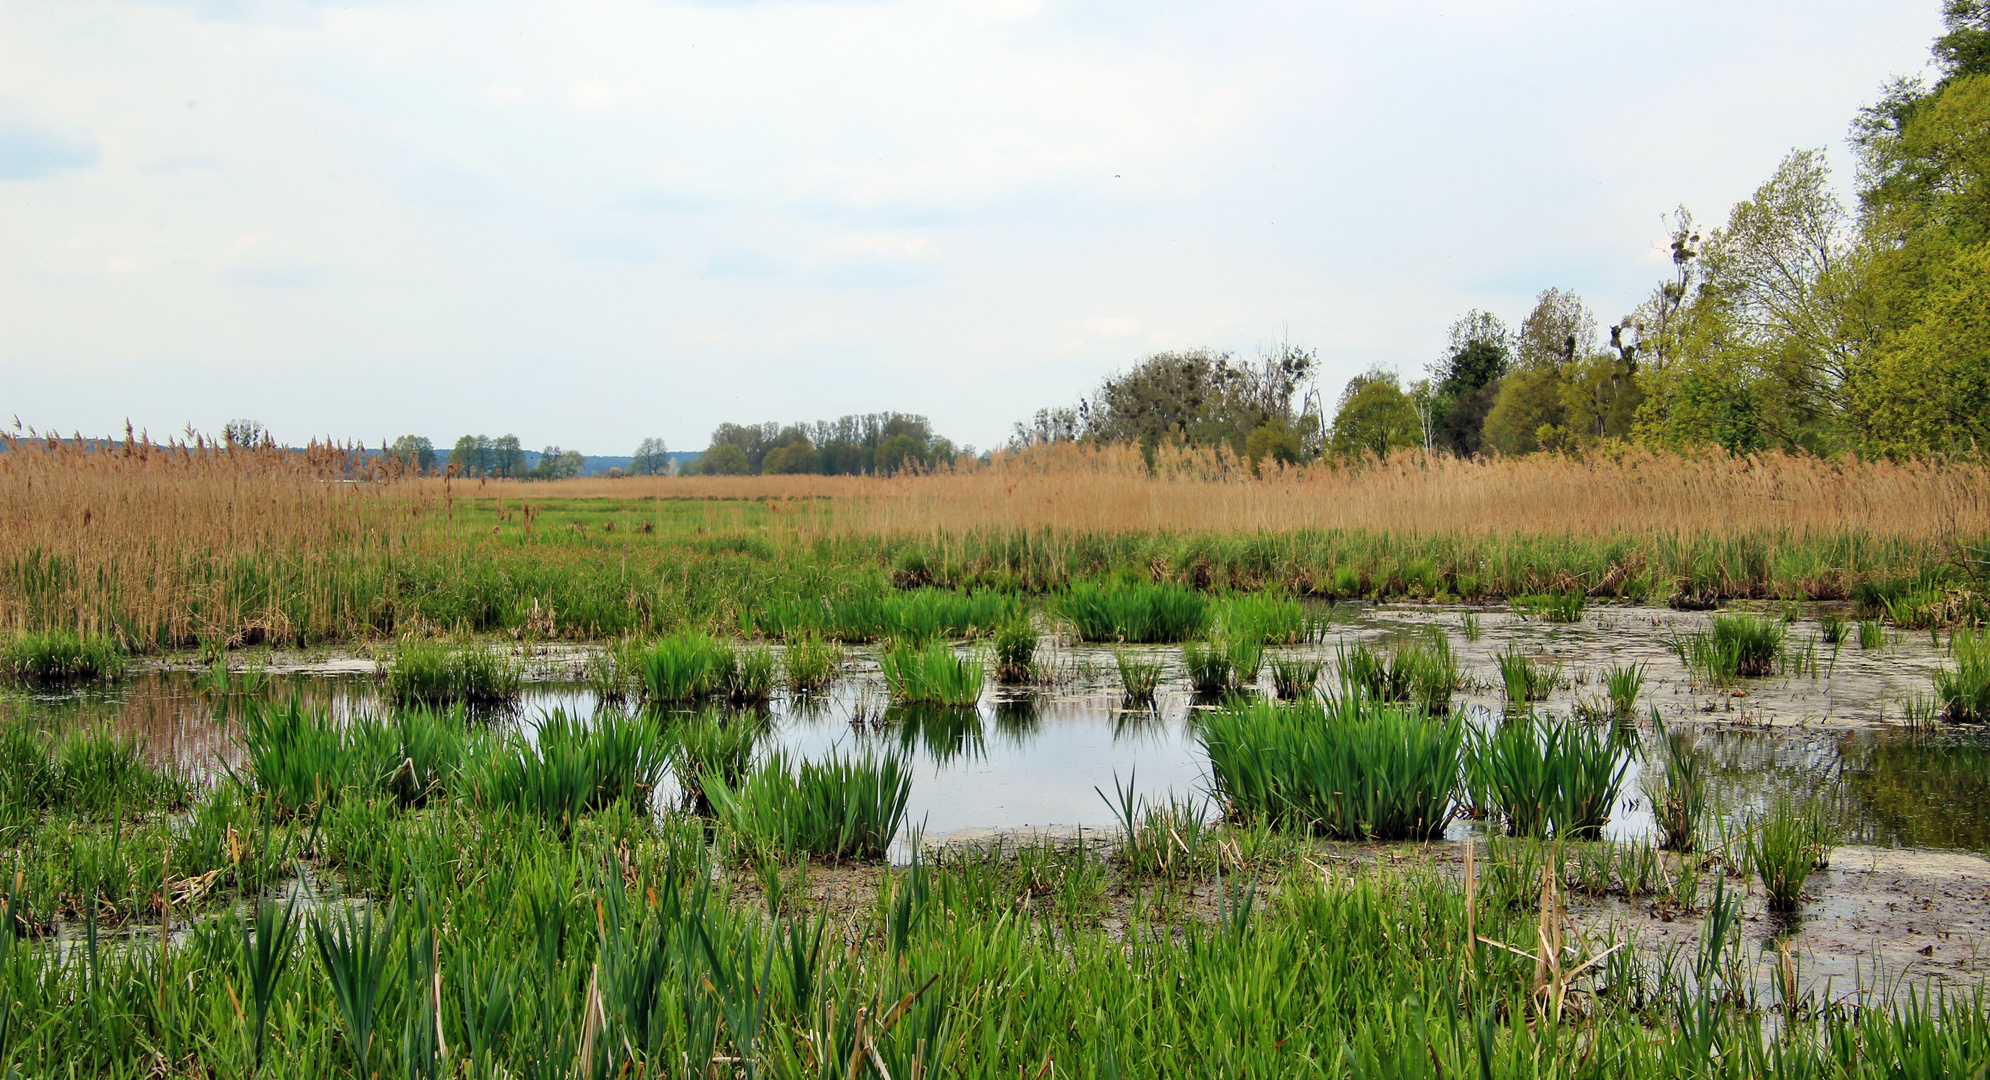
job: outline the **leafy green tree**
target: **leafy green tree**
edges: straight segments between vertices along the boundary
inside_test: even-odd
[[[813,473],[816,469],[816,447],[805,438],[770,449],[762,460],[761,473],[769,475],[787,475]]]
[[[912,467],[926,464],[924,447],[908,434],[898,434],[887,438],[877,451],[876,472],[880,475],[892,475]]]
[[[694,462],[693,470],[701,475],[722,476],[749,475],[752,469],[745,452],[736,442],[715,443]]]
[[[1197,446],[1227,445],[1234,453],[1245,454],[1250,434],[1275,419],[1296,431],[1302,428],[1293,406],[1303,400],[1318,362],[1315,353],[1285,345],[1261,355],[1255,362],[1238,362],[1230,354],[1201,350],[1155,353],[1125,372],[1107,379],[1090,399],[1080,403],[1077,412],[1085,437],[1096,441],[1133,443],[1150,452],[1162,444]],[[1039,416],[1055,434],[1057,417],[1051,414]]]
[[[1568,439],[1579,442],[1630,436],[1644,393],[1637,379],[1635,362],[1622,352],[1601,351],[1579,360],[1564,372],[1562,383],[1563,425]]]
[[[1508,456],[1524,455],[1544,448],[1544,438],[1551,449],[1561,441],[1566,432],[1563,375],[1557,366],[1523,367],[1510,372],[1501,380],[1495,401],[1487,415],[1483,431],[1483,447]]]
[[[1431,401],[1429,406],[1430,440],[1433,447],[1460,456],[1474,456],[1481,451],[1484,421],[1497,396],[1498,384],[1511,362],[1512,335],[1505,324],[1491,313],[1473,310],[1452,323],[1445,359],[1432,371]]]
[[[1481,447],[1509,455],[1521,455],[1545,448],[1558,449],[1569,445],[1577,433],[1567,426],[1567,378],[1575,372],[1578,357],[1587,357],[1596,351],[1596,323],[1593,315],[1577,294],[1556,288],[1544,289],[1516,336],[1515,362],[1499,382],[1481,432]]]
[[[1368,453],[1385,457],[1391,450],[1422,446],[1422,426],[1408,396],[1403,391],[1394,373],[1376,369],[1351,379],[1339,399],[1330,435],[1329,448],[1338,458],[1353,459]]]
[[[1944,83],[1972,76],[1990,74],[1990,0],[1945,0],[1944,11],[1946,33],[1935,42],[1932,50],[1938,64],[1945,72]]]
[[[1847,374],[1845,424],[1849,446],[1862,452],[1903,455],[1983,445],[1977,429],[1967,422],[1971,388],[1982,379],[1966,306],[1972,297],[1968,276],[1982,265],[1980,251],[1990,240],[1990,5],[1978,0],[1952,0],[1943,7],[1947,31],[1932,48],[1942,76],[1931,90],[1912,80],[1897,80],[1854,124],[1854,141],[1860,155],[1862,244],[1859,286],[1851,305],[1863,349]]]
[[[267,432],[261,423],[252,419],[235,419],[227,422],[224,428],[224,439],[228,445],[249,448],[260,447],[268,438]]]
[[[672,470],[672,460],[663,439],[654,437],[642,439],[631,460],[630,471],[633,475],[646,476],[668,475]]]
[[[507,434],[491,441],[492,460],[492,475],[504,478],[514,478],[523,476],[527,469],[526,455],[516,435]]]
[[[483,435],[463,435],[457,441],[448,459],[449,466],[460,476],[488,476],[494,474],[496,461],[492,440]]]
[[[1578,295],[1558,288],[1549,288],[1538,295],[1536,305],[1521,325],[1515,337],[1515,360],[1519,367],[1534,369],[1556,369],[1594,351],[1597,346],[1597,326],[1594,316]]]
[[[585,457],[577,451],[565,450],[555,444],[541,450],[537,464],[523,474],[533,479],[556,480],[578,477],[585,469]]]
[[[1285,465],[1297,464],[1304,460],[1302,436],[1283,418],[1272,418],[1251,432],[1246,441],[1245,455],[1251,463],[1254,471],[1258,470],[1266,459]]]
[[[436,461],[436,454],[431,440],[426,437],[413,435],[403,435],[394,441],[389,452],[395,458],[405,467],[424,473],[433,471]]]
[[[1915,322],[1887,342],[1864,377],[1854,386],[1853,403],[1861,431],[1860,446],[1870,453],[1906,455],[1928,452],[1981,452],[1990,448],[1990,243],[1964,250],[1946,266],[1920,299]]]

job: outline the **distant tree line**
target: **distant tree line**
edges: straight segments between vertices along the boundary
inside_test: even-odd
[[[534,462],[515,434],[493,438],[485,435],[465,435],[459,438],[445,460],[440,461],[431,439],[416,435],[402,435],[387,446],[384,452],[407,468],[424,475],[445,471],[457,476],[543,480],[558,480],[580,476],[586,471],[587,459],[581,452],[550,444],[539,451]],[[645,438],[631,458],[630,475],[668,475],[671,471],[671,458],[662,438]],[[611,475],[621,475],[621,470],[609,470]]]
[[[1934,44],[1938,81],[1896,80],[1854,120],[1851,140],[1858,159],[1857,206],[1847,209],[1833,192],[1823,150],[1798,149],[1719,227],[1702,229],[1683,206],[1671,216],[1670,272],[1645,301],[1601,335],[1592,312],[1572,293],[1548,289],[1515,331],[1487,312],[1470,312],[1453,324],[1445,354],[1424,379],[1403,387],[1394,374],[1374,370],[1351,381],[1339,400],[1329,445],[1343,455],[1420,446],[1461,455],[1566,450],[1614,439],[1668,448],[1719,447],[1736,454],[1765,450],[1893,456],[1990,450],[1990,0],[1947,0],[1944,33]]]
[[[683,471],[703,475],[798,474],[845,475],[889,475],[911,468],[929,468],[973,451],[934,434],[926,417],[892,412],[842,416],[836,420],[805,423],[721,424],[712,434],[708,448]]]

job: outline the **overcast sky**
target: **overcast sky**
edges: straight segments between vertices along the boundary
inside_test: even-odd
[[[943,3],[672,3],[659,0],[0,0],[0,421],[102,434],[130,420],[158,435],[256,417],[283,440],[516,432],[525,443],[625,455],[645,435],[697,450],[717,422],[808,419],[887,409],[927,414],[942,433],[987,448],[1036,407],[1073,402],[1106,375],[1155,350],[1202,345],[1249,355],[1282,339],[1320,352],[1329,403],[1349,375],[1379,364],[1414,378],[1438,355],[1451,319],[1478,306],[1517,322],[1543,287],[1576,289],[1608,324],[1645,296],[1665,265],[1663,214],[1682,202],[1712,220],[1753,190],[1792,146],[1829,146],[1846,182],[1845,127],[1888,76],[1921,71],[1940,24],[1938,0],[1665,0],[1658,2]]]

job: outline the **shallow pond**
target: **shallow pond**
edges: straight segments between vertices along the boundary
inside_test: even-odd
[[[1652,608],[1598,607],[1573,624],[1553,624],[1503,610],[1384,606],[1338,610],[1324,640],[1271,652],[1333,661],[1340,648],[1362,641],[1380,645],[1435,626],[1447,634],[1466,681],[1454,704],[1475,724],[1496,724],[1502,701],[1496,656],[1515,647],[1561,676],[1539,710],[1558,715],[1603,696],[1602,672],[1613,663],[1647,666],[1638,727],[1651,734],[1650,709],[1693,740],[1718,780],[1717,805],[1730,817],[1786,793],[1822,796],[1841,806],[1853,844],[1990,851],[1990,737],[1972,730],[1918,731],[1898,722],[1910,697],[1927,694],[1943,651],[1927,634],[1891,634],[1879,648],[1824,644],[1818,623],[1807,618],[1789,625],[1790,647],[1813,658],[1802,670],[1718,688],[1695,683],[1675,653],[1674,640],[1706,625],[1711,616]],[[889,709],[874,650],[851,649],[840,681],[824,694],[771,701],[767,744],[811,758],[833,749],[898,748],[917,763],[908,819],[929,841],[1016,830],[1069,834],[1110,828],[1114,818],[1101,794],[1129,781],[1149,799],[1207,796],[1206,764],[1193,732],[1200,703],[1188,693],[1177,647],[1135,647],[1163,661],[1164,681],[1152,710],[1123,705],[1110,647],[1060,644],[1046,637],[1040,656],[1059,675],[1049,687],[989,687],[976,709]],[[233,733],[200,691],[194,665],[164,663],[110,689],[40,697],[13,693],[0,708],[55,724],[106,723],[139,736],[154,758],[186,771],[211,771],[234,762]],[[342,712],[378,704],[375,664],[363,657],[280,654],[238,655],[232,665],[271,671],[276,694],[294,693]],[[530,728],[551,708],[590,715],[598,704],[580,678],[592,648],[542,645],[525,657],[531,680],[518,706],[492,718]],[[1648,836],[1654,828],[1634,755],[1624,792],[1606,833],[1615,840]]]

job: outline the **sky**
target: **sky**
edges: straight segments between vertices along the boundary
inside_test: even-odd
[[[1664,215],[1680,204],[1717,223],[1795,147],[1826,147],[1848,192],[1847,123],[1889,77],[1922,71],[1940,20],[1938,0],[1260,2],[755,2],[751,0],[3,0],[0,10],[0,423],[102,435],[131,423],[161,436],[253,417],[284,442],[516,433],[524,444],[626,455],[646,436],[695,451],[719,422],[802,421],[884,409],[923,414],[955,441],[990,448],[1037,408],[1070,403],[1155,350],[1206,347],[1249,358],[1282,342],[1317,351],[1328,404],[1348,377],[1379,365],[1414,379],[1440,357],[1450,321],[1476,307],[1518,323],[1545,287],[1578,291],[1606,326],[1630,310],[1667,270]]]

